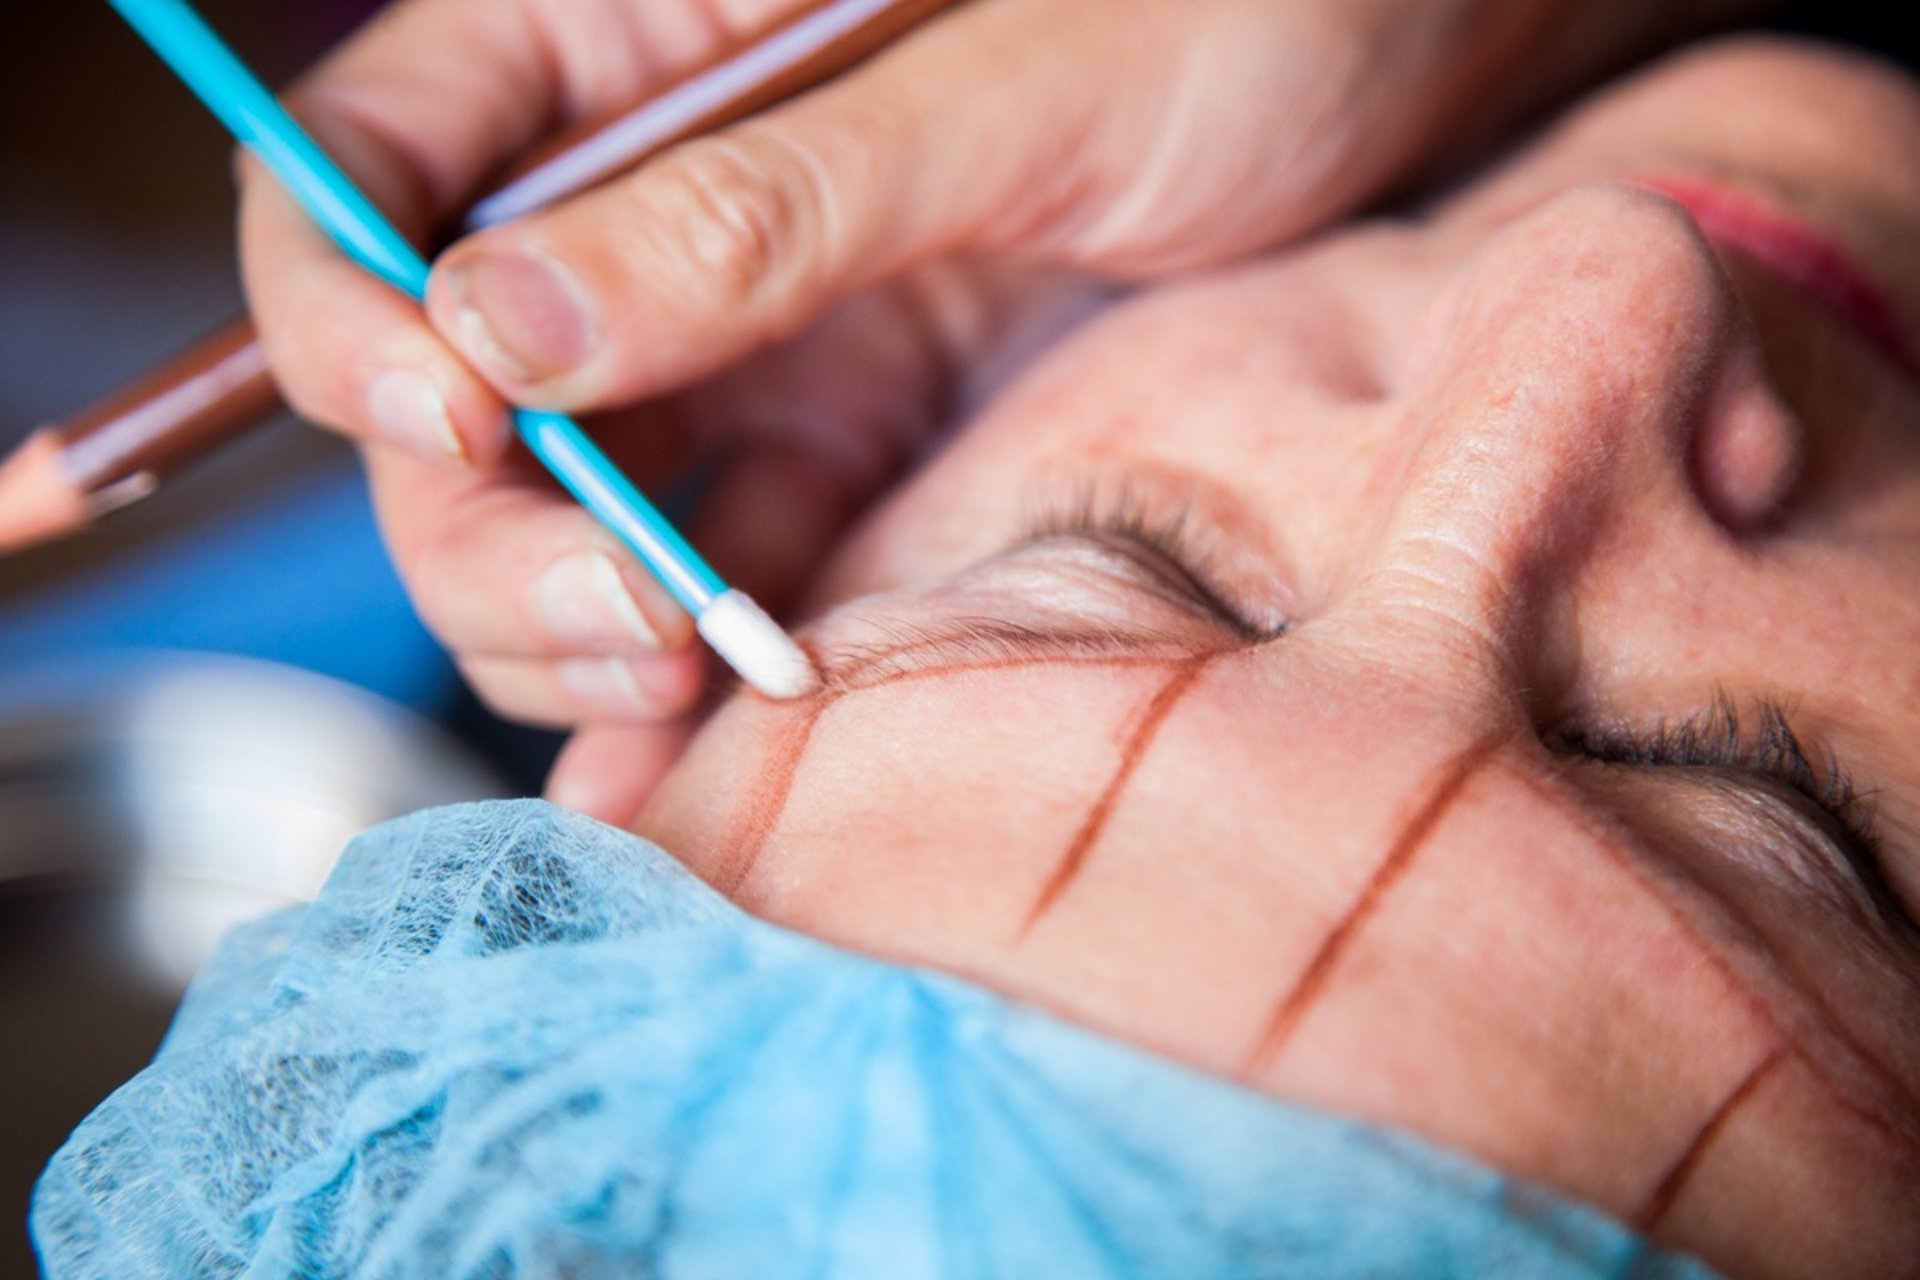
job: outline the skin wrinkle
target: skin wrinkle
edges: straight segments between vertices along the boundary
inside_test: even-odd
[[[1770,1002],[1758,993],[1682,911],[1672,905],[1662,887],[1584,811],[1566,803],[1566,797],[1532,774],[1516,769],[1510,777],[1543,799],[1555,804],[1567,819],[1587,829],[1597,847],[1642,888],[1698,950],[1701,961],[1710,967],[1758,1020],[1775,1031],[1791,1055],[1806,1067],[1830,1101],[1909,1152],[1920,1153],[1920,1134],[1909,1121],[1857,1097],[1853,1089],[1792,1036],[1777,1017]],[[1904,1097],[1907,1091],[1898,1080],[1857,1044],[1834,1019],[1829,1009],[1795,984],[1795,993],[1808,1001],[1821,1015],[1828,1033],[1842,1043],[1858,1061],[1884,1088]]]
[[[1198,655],[1178,665],[1148,701],[1133,732],[1121,746],[1120,759],[1111,778],[1093,804],[1050,877],[1041,890],[1018,932],[1022,941],[1071,886],[1098,841],[1110,815],[1142,759],[1153,744],[1163,724],[1221,650]]]
[[[1341,956],[1411,865],[1419,851],[1464,790],[1467,782],[1494,757],[1511,735],[1504,730],[1475,741],[1438,770],[1438,778],[1409,819],[1344,916],[1330,930],[1294,985],[1279,1001],[1241,1071],[1243,1080],[1252,1080],[1272,1066],[1315,999],[1321,994]]]
[[[1635,1219],[1636,1228],[1651,1235],[1671,1209],[1680,1193],[1704,1159],[1709,1149],[1737,1111],[1756,1094],[1759,1088],[1775,1069],[1793,1055],[1792,1046],[1782,1043],[1773,1047],[1748,1073],[1709,1116],[1655,1185]]]

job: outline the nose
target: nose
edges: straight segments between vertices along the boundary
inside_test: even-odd
[[[1394,435],[1408,444],[1372,590],[1510,643],[1531,588],[1562,580],[1583,556],[1623,536],[1656,548],[1663,539],[1717,537],[1764,519],[1783,500],[1798,471],[1803,430],[1770,385],[1745,309],[1689,214],[1665,197],[1626,186],[1603,186],[1562,195],[1494,235],[1437,304],[1437,345],[1395,411],[1412,416]]]

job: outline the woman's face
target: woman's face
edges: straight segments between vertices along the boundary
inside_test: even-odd
[[[637,824],[754,911],[838,943],[955,972],[1251,1086],[1413,1130],[1564,1190],[1738,1274],[1896,1274],[1920,1241],[1920,388],[1909,344],[1920,324],[1920,95],[1891,72],[1791,46],[1746,44],[1695,55],[1598,100],[1538,147],[1425,219],[1348,229],[1263,264],[1161,291],[1110,312],[1026,375],[870,526],[828,577],[835,606],[807,633],[831,680],[810,702],[736,698],[715,717]]]

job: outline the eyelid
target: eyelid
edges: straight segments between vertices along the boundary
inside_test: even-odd
[[[1847,877],[1850,884],[1864,892],[1876,914],[1894,933],[1920,939],[1920,922],[1915,921],[1893,887],[1879,856],[1878,843],[1870,831],[1859,832],[1826,805],[1820,804],[1801,791],[1773,776],[1737,769],[1730,781],[1752,794],[1762,794],[1776,816],[1784,816],[1811,838]]]
[[[1229,501],[1202,477],[1149,471],[1045,485],[1013,538],[1001,549],[935,583],[899,589],[869,606],[854,605],[812,634],[815,657],[829,681],[857,684],[933,667],[982,666],[1050,659],[1114,663],[1178,661],[1203,652],[1256,644],[1278,636],[1285,627],[1277,620],[1257,620],[1217,583],[1225,576],[1215,571],[1226,556],[1208,550],[1230,546],[1210,522],[1193,515],[1189,494],[1207,508]]]
[[[1032,549],[1048,555],[1050,543],[1086,549],[1128,570],[1129,587],[1149,592],[1201,617],[1206,622],[1224,626],[1245,642],[1271,638],[1245,619],[1169,546],[1141,537],[1132,530],[1103,527],[1089,527],[1077,530],[1058,530],[1030,539],[1015,550]]]
[[[1227,576],[1214,549],[1220,538],[1202,521],[1189,501],[1167,499],[1151,492],[1149,487],[1126,478],[1107,486],[1094,481],[1045,491],[1026,521],[1024,536],[1015,548],[1068,538],[1125,558],[1190,607],[1231,630],[1243,644],[1274,639],[1286,629],[1285,620],[1269,610],[1256,610],[1222,585]]]
[[[815,656],[830,683],[862,683],[935,667],[979,667],[1038,661],[1168,662],[1242,642],[1234,621],[1191,593],[1147,552],[1118,544],[1115,538],[1051,534],[1024,540],[923,592],[907,591],[871,609],[854,606],[847,617],[815,638]],[[1155,605],[1151,613],[1141,608],[1143,600]],[[861,638],[849,640],[843,627]]]
[[[1553,745],[1605,764],[1701,772],[1748,798],[1761,800],[1776,819],[1784,818],[1814,837],[1832,863],[1845,869],[1851,884],[1866,895],[1886,925],[1905,936],[1920,937],[1920,926],[1895,890],[1882,862],[1869,807],[1832,751],[1816,744],[1810,753],[1779,703],[1763,699],[1758,706],[1759,731],[1756,737],[1743,730],[1741,716],[1731,700],[1722,694],[1705,710],[1678,722],[1665,722],[1644,730],[1618,724],[1599,729],[1569,729],[1553,735]]]

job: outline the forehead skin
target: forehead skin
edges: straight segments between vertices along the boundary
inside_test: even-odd
[[[1871,404],[1819,382],[1821,403],[1783,405],[1770,389],[1745,303],[1684,215],[1659,198],[1617,187],[1561,189],[1659,166],[1732,168],[1757,115],[1818,90],[1835,103],[1818,189],[1852,184],[1846,235],[1872,239],[1875,201],[1913,219],[1920,192],[1833,169],[1837,138],[1869,156],[1883,131],[1920,128],[1906,88],[1827,57],[1756,46],[1694,59],[1589,111],[1569,133],[1424,224],[1368,228],[1122,309],[1045,362],[967,432],[840,561],[830,594],[885,593],[831,611],[809,635],[829,660],[828,688],[800,705],[735,697],[702,733],[637,825],[754,911],[846,946],[946,969],[1254,1087],[1404,1127],[1560,1188],[1738,1275],[1911,1275],[1920,1255],[1920,1038],[1914,956],[1804,885],[1777,826],[1701,800],[1693,782],[1572,760],[1542,744],[1549,726],[1594,714],[1650,724],[1728,695],[1780,697],[1876,791],[1893,875],[1917,906],[1913,835],[1920,830],[1920,685],[1910,653],[1920,629],[1920,397],[1866,357]],[[1259,642],[1197,623],[1040,649],[944,646],[902,628],[990,612],[1041,628],[1083,588],[1046,568],[967,567],[1018,540],[1034,486],[1094,472],[1188,507],[1230,592],[1287,620],[1285,633]],[[1715,517],[1698,441],[1759,425],[1806,454],[1788,503],[1779,518],[1738,529]],[[1673,127],[1677,104],[1732,101],[1728,126]],[[1906,306],[1920,274],[1889,286]]]

